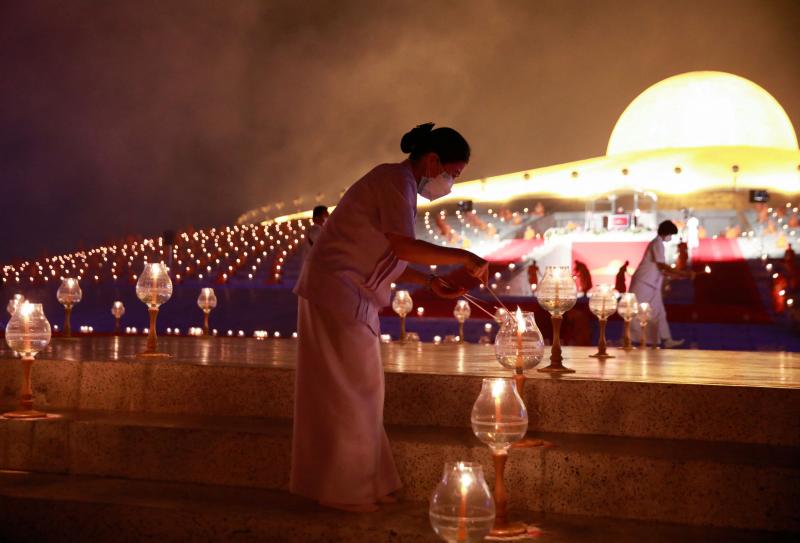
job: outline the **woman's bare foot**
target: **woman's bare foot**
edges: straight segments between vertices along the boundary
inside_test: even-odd
[[[399,501],[397,497],[391,494],[387,494],[387,495],[380,497],[377,498],[376,501],[379,504],[385,505],[388,504],[395,504]]]
[[[370,513],[379,511],[380,509],[377,504],[373,503],[369,504],[347,504],[334,502],[320,501],[318,502],[321,506],[351,513]]]

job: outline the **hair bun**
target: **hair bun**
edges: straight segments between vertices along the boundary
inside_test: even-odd
[[[420,144],[426,140],[428,136],[434,128],[434,123],[431,122],[423,124],[417,126],[403,136],[401,140],[401,151],[404,153],[411,153],[418,148]]]

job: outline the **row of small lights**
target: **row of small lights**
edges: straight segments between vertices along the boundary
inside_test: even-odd
[[[208,233],[202,230],[193,233],[191,237],[185,232],[179,236],[179,241],[173,246],[172,253],[179,267],[174,278],[180,282],[185,257],[187,264],[203,265],[201,258],[205,258],[205,271],[210,275],[215,268],[210,263],[225,270],[219,278],[224,282],[238,269],[260,250],[261,254],[255,258],[247,277],[252,280],[263,258],[268,256],[267,243],[272,242],[269,246],[270,251],[280,251],[272,269],[272,278],[280,280],[284,261],[305,237],[306,226],[302,220],[273,225],[272,234],[268,226],[248,225],[229,227],[220,230],[211,229]],[[134,259],[139,256],[144,264],[154,257],[163,258],[165,253],[163,238],[144,240],[140,243],[104,246],[95,249],[46,258],[43,263],[26,261],[18,266],[8,265],[2,267],[2,282],[14,281],[19,284],[26,271],[30,272],[29,281],[33,284],[39,276],[44,282],[57,277],[61,280],[66,276],[76,276],[79,281],[88,273],[92,274],[95,281],[100,282],[103,265],[109,262],[109,255],[124,257],[111,262],[111,274],[114,282],[125,274],[116,267],[125,265],[129,274],[135,268]],[[235,265],[229,260],[239,252],[239,244],[243,245],[243,252],[235,260]],[[196,254],[192,247],[192,240],[201,246]],[[187,265],[184,272],[191,275],[192,267]],[[197,279],[204,279],[204,273],[197,273]],[[132,274],[131,279],[136,280],[138,275]],[[95,266],[95,273],[89,270]],[[182,241],[188,245],[184,249]]]
[[[283,337],[281,333],[276,331],[271,334],[265,330],[255,330],[252,335],[253,338],[260,340],[272,338],[277,339]],[[138,335],[140,334],[147,335],[150,330],[146,327],[140,330],[136,327],[129,326],[124,329],[125,335]],[[244,330],[235,331],[230,329],[222,336],[244,338],[247,336]],[[189,336],[203,336],[203,329],[199,327],[190,327],[186,335]],[[177,336],[181,336],[181,329],[169,327],[165,330],[167,335]],[[93,333],[93,328],[88,326],[81,326],[81,333]],[[220,332],[217,328],[210,331],[211,335],[216,337],[220,336]],[[289,336],[293,339],[297,339],[298,335],[296,331]]]
[[[797,231],[793,230],[789,231],[790,227],[788,223],[784,223],[784,217],[778,217],[778,211],[770,207],[767,211],[773,217],[778,218],[778,224],[792,237],[797,236]],[[467,224],[463,214],[460,210],[456,210],[456,216],[465,228],[472,228],[477,235],[479,230]],[[426,212],[425,219],[425,227],[429,234],[434,236],[434,239],[438,239],[433,230],[430,224],[429,217],[430,212]],[[800,207],[794,206],[791,202],[787,202],[784,208],[796,214],[800,211]],[[501,222],[505,222],[505,218],[501,216],[490,208],[487,212],[491,217],[498,218]],[[755,231],[742,232],[740,236],[744,238],[751,238],[755,237]],[[446,218],[446,213],[443,209],[438,212],[442,218]],[[711,239],[718,239],[720,234],[714,234]],[[512,217],[520,216],[518,212],[512,212]],[[528,214],[529,208],[523,208],[523,213]],[[472,209],[471,213],[474,215],[478,212]],[[495,234],[495,238],[499,238],[499,234]],[[492,226],[491,222],[486,226]],[[639,210],[637,209],[637,216]]]
[[[778,217],[778,212],[773,210],[773,208],[768,208],[768,213],[770,213],[773,218],[778,218],[777,222],[779,225],[782,224],[781,228],[784,230],[788,230],[789,226],[788,223],[783,225],[784,217]],[[793,213],[798,213],[799,208],[796,206],[792,207],[792,203],[788,202],[784,205],[786,209],[792,208]],[[790,233],[790,236],[795,236],[797,231],[792,230]]]
[[[773,271],[773,264],[769,262],[765,264],[765,269],[768,273]],[[786,299],[786,306],[792,307],[794,303],[794,299],[790,297]],[[787,293],[785,289],[781,289],[778,293],[780,297],[786,297]],[[771,278],[774,280],[778,278],[780,274],[777,272],[772,272]],[[762,261],[767,261],[768,255],[763,253],[761,257]]]
[[[467,224],[467,219],[461,210],[457,209],[454,213],[464,229],[471,229],[476,234],[480,234],[481,230],[473,225]],[[434,230],[430,222],[431,212],[426,210],[424,217],[424,225],[427,232],[435,240],[439,240],[439,235]],[[490,216],[497,218],[505,224],[506,219],[490,208],[487,212]],[[438,213],[442,219],[446,219],[447,213],[445,209],[441,209]],[[478,211],[474,209],[466,213],[477,217]],[[520,212],[510,212],[512,217],[516,218],[520,216]],[[522,210],[525,215],[530,211],[527,207]],[[487,228],[494,227],[493,223],[486,223]],[[499,234],[496,234],[492,237],[499,240]]]

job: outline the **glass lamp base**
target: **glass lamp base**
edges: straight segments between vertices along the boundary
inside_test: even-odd
[[[10,412],[4,413],[2,417],[9,419],[33,419],[46,418],[47,414],[46,413],[30,409],[31,410],[21,410]]]
[[[551,365],[541,368],[536,371],[546,373],[575,373],[576,370],[571,369],[560,365],[555,365],[551,364]]]
[[[515,442],[511,445],[511,449],[523,449],[528,448],[547,447],[551,447],[552,443],[540,439],[525,437],[519,441]]]
[[[173,357],[169,353],[157,352],[146,351],[136,355],[136,358],[155,359],[167,359]]]
[[[492,537],[502,538],[519,536],[527,533],[527,527],[524,523],[518,522],[512,522],[499,525],[495,525],[492,529],[489,535]]]

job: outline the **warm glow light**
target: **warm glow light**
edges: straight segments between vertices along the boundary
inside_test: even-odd
[[[526,324],[521,310],[518,305],[516,312],[516,316],[517,330],[518,334],[524,334],[526,330]]]
[[[17,311],[24,319],[27,319],[32,313],[34,309],[34,304],[27,301],[23,301],[21,305]]]
[[[724,72],[703,71],[680,74],[663,80],[645,90],[625,110],[614,127],[607,150],[608,155],[651,150],[724,146],[763,147],[791,150],[798,150],[798,142],[791,122],[780,104],[762,87],[744,78]]]
[[[461,474],[460,481],[461,491],[462,495],[466,495],[470,486],[473,484],[474,480],[473,476],[470,473],[466,472]]]
[[[549,197],[584,200],[618,192],[646,191],[666,195],[685,195],[706,191],[754,188],[787,194],[800,193],[800,152],[792,123],[779,103],[763,88],[741,77],[721,72],[691,72],[666,79],[647,89],[628,106],[614,127],[605,156],[457,183],[449,195],[432,203],[420,196],[417,204],[419,210],[469,200],[477,203],[508,202],[518,198]],[[310,216],[311,210],[269,219],[264,224],[281,223]],[[270,208],[262,208],[258,213],[263,213]]]
[[[493,380],[491,387],[492,397],[496,399],[501,397],[504,392],[505,388],[505,381],[501,379]]]

